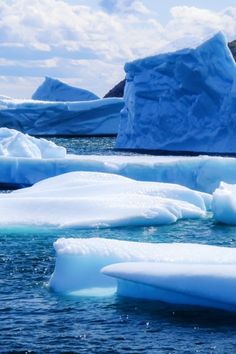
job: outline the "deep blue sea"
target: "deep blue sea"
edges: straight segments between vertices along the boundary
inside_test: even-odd
[[[162,353],[203,353],[236,353],[236,314],[193,307],[175,306],[154,302],[147,302],[121,298],[114,295],[109,297],[72,297],[60,296],[48,290],[47,283],[54,269],[55,257],[53,242],[60,237],[102,237],[149,242],[193,242],[236,247],[236,228],[216,224],[210,218],[200,221],[181,221],[171,226],[155,227],[136,227],[94,230],[20,229],[12,229],[0,230],[0,353],[99,353],[103,354],[124,353],[141,354]],[[113,154],[114,138],[75,138],[73,139],[53,139],[58,143],[67,147],[70,152],[86,154]]]

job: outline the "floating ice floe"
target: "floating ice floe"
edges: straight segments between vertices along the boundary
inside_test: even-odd
[[[120,117],[120,112],[123,107],[124,103],[122,98],[113,98],[99,99],[91,101],[65,102],[51,102],[31,100],[22,100],[18,99],[0,98],[0,127],[13,128],[22,132],[37,136],[42,135],[48,135],[52,136],[63,135],[67,136],[90,135],[115,135],[117,134]]]
[[[67,154],[64,158],[38,159],[34,158],[28,159],[10,156],[6,157],[0,157],[0,184],[31,186],[41,180],[68,172],[77,171],[87,171],[111,173],[120,175],[137,180],[144,181],[163,182],[183,185],[192,189],[208,193],[212,193],[218,188],[221,181],[228,183],[236,184],[236,158],[211,157],[207,156],[193,157],[186,157],[180,156],[176,157],[166,156],[97,156],[93,155],[83,156]]]
[[[126,76],[125,99],[125,107],[122,112],[117,142],[117,147],[122,149],[180,151],[212,153],[236,153],[236,86],[235,82],[236,72],[236,65],[223,35],[219,33],[195,49],[185,49],[172,53],[158,55],[134,61],[125,65]]]
[[[205,217],[207,208],[211,206],[211,196],[206,194],[194,191],[182,186],[150,182],[139,182],[121,176],[109,174],[88,172],[73,172],[44,180],[31,187],[6,194],[0,194],[0,225],[16,225],[68,227],[84,227],[88,228],[101,227],[113,227],[122,226],[171,224],[180,219]]]
[[[228,184],[222,182],[219,187],[213,194],[213,211],[215,220],[222,223],[232,225],[236,225],[236,185],[232,185]]]
[[[209,264],[209,259],[207,264],[191,264],[139,262],[114,264],[106,267],[102,269],[102,273],[117,279],[117,292],[119,295],[136,298],[161,301],[174,304],[197,305],[228,310],[236,311],[236,264]],[[209,247],[209,254],[213,250]],[[225,253],[224,248],[221,253]]]
[[[127,296],[159,300],[167,302],[201,305],[236,310],[236,249],[196,244],[164,244],[146,243],[97,238],[85,239],[67,239],[61,238],[53,244],[56,251],[56,264],[49,285],[55,291],[67,294],[75,294],[79,295],[90,294],[91,289],[108,288],[116,289],[117,283],[115,278],[121,279],[118,283],[118,293]]]
[[[32,99],[36,100],[47,101],[89,101],[99,99],[99,97],[93,93],[89,91],[84,89],[71,86],[67,84],[56,79],[51,78],[47,76],[44,81],[37,89],[32,96]]]
[[[59,146],[52,142],[45,139],[38,139],[22,133],[13,129],[4,128],[0,128],[0,158],[15,158],[42,159],[49,159],[66,158],[66,148]],[[5,165],[3,161],[2,165]],[[3,170],[5,166],[2,166]]]

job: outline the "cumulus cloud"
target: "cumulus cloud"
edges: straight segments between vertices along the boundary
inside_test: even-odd
[[[10,0],[0,1],[0,75],[5,78],[3,82],[9,90],[10,86],[6,84],[6,78],[12,80],[12,86],[25,81],[12,78],[25,77],[32,78],[32,82],[38,82],[37,77],[46,75],[60,77],[79,85],[92,90],[101,95],[107,91],[114,83],[123,77],[123,66],[126,61],[161,52],[163,48],[176,49],[183,46],[195,45],[205,38],[220,30],[224,31],[228,39],[234,39],[236,31],[236,7],[228,8],[220,12],[214,12],[209,10],[186,6],[172,7],[171,12],[171,18],[166,25],[161,25],[155,13],[150,13],[141,0],[102,0],[100,9],[79,5],[73,5],[63,0]],[[0,86],[2,95],[5,87]]]
[[[220,12],[214,12],[206,9],[202,9],[194,7],[181,6],[171,8],[171,13],[172,17],[169,23],[167,24],[166,29],[167,38],[183,38],[189,35],[197,39],[201,40],[209,36],[218,31],[223,31],[229,39],[233,39],[236,34],[236,8],[228,8]]]

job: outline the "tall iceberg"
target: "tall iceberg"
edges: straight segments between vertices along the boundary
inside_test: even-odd
[[[93,93],[89,91],[84,89],[71,86],[67,84],[56,79],[51,78],[47,76],[44,81],[37,89],[32,95],[32,99],[36,100],[49,101],[87,101],[99,99],[99,97]]]
[[[236,65],[223,34],[219,33],[195,49],[185,49],[172,53],[163,54],[145,58],[125,65],[126,76],[125,101],[125,107],[122,112],[116,147],[122,149],[132,149],[192,152],[217,153],[236,153],[236,141],[235,137],[236,131]]]

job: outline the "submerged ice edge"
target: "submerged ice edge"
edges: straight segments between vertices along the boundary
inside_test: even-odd
[[[134,262],[130,263],[123,263],[115,264],[104,267],[100,272],[117,280],[117,291],[118,295],[127,297],[160,301],[173,304],[194,305],[209,307],[232,311],[236,312],[236,268],[235,264],[191,264],[139,262]]]

